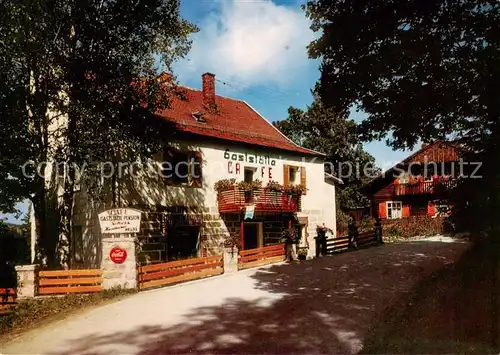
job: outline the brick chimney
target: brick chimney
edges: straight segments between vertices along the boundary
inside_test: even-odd
[[[211,106],[215,104],[215,75],[210,73],[206,73],[202,75],[202,83],[203,103],[204,105]]]

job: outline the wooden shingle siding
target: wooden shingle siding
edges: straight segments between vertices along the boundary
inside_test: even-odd
[[[460,149],[449,144],[441,142],[437,142],[424,147],[420,152],[404,161],[408,164],[413,163],[436,162],[452,162],[459,161],[461,154]]]

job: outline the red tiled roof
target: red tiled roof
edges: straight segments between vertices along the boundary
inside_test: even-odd
[[[203,104],[203,96],[201,91],[179,86],[178,91],[182,92],[182,98],[178,95],[173,95],[170,108],[160,111],[158,115],[175,124],[175,128],[180,131],[226,140],[245,143],[268,148],[272,148],[304,154],[319,156],[324,154],[298,146],[285,136],[263,117],[245,102],[215,95],[217,110],[210,109]],[[203,118],[206,122],[200,122],[193,117],[194,112],[203,112]]]

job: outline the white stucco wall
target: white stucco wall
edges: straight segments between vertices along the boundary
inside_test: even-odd
[[[283,184],[284,164],[306,168],[307,193],[303,198],[303,210],[333,208],[333,201],[325,202],[325,189],[330,188],[328,194],[334,197],[334,192],[324,180],[323,162],[321,158],[308,156],[304,157],[286,153],[274,152],[262,149],[248,148],[229,143],[225,144],[192,142],[172,143],[182,150],[201,151],[203,160],[202,174],[203,176],[201,188],[170,186],[165,186],[160,175],[150,169],[145,172],[136,174],[138,178],[132,180],[133,191],[124,187],[121,196],[123,203],[131,202],[131,198],[144,201],[149,204],[158,204],[167,205],[177,202],[177,196],[183,204],[197,201],[202,197],[204,206],[211,208],[217,206],[217,195],[213,187],[218,180],[235,178],[238,182],[244,179],[244,167],[257,169],[255,178],[261,180],[264,186],[271,180]],[[234,161],[223,158],[228,156],[236,155],[245,157],[246,161]],[[255,155],[266,159],[263,164],[248,162]],[[130,192],[138,193],[143,196],[126,196]],[[162,156],[158,155],[157,160],[161,162]]]
[[[324,183],[324,194],[321,200],[323,207],[324,214],[323,215],[324,222],[327,227],[333,229],[336,235],[336,215],[335,184],[333,183]]]
[[[201,152],[202,160],[202,187],[177,186],[167,185],[164,178],[159,174],[159,166],[148,167],[144,169],[135,169],[133,177],[126,177],[121,180],[119,191],[120,206],[124,207],[145,206],[166,206],[179,205],[200,211],[210,220],[209,227],[205,227],[205,235],[220,234],[222,228],[225,235],[229,234],[230,228],[225,226],[219,215],[217,203],[217,194],[213,186],[218,180],[235,178],[238,182],[244,179],[244,167],[256,168],[256,178],[262,181],[264,186],[271,180],[284,184],[284,164],[305,168],[307,193],[302,198],[302,211],[297,213],[297,217],[307,217],[307,231],[310,256],[315,255],[315,245],[316,227],[323,224],[335,230],[335,185],[325,182],[323,161],[322,157],[304,156],[297,154],[250,147],[238,143],[182,141],[169,143],[183,151],[194,151]],[[95,240],[91,245],[97,245],[96,235],[99,229],[97,221],[88,218],[111,206],[108,204],[97,204],[89,210],[89,200],[82,192],[76,202],[75,224],[83,224],[84,245],[91,239]],[[161,153],[156,158],[157,163],[164,161]],[[250,157],[257,157],[257,162],[252,162]],[[238,161],[233,160],[235,154]],[[218,227],[211,229],[213,224]]]

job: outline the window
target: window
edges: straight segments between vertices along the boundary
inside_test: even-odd
[[[170,148],[166,148],[164,155],[163,169],[162,173],[167,182],[174,185],[186,185],[200,187],[202,178],[202,164],[201,153],[197,152],[183,152]]]
[[[257,170],[256,168],[251,168],[245,167],[244,170],[244,181],[248,183],[249,183],[253,182],[254,178],[254,175]]]
[[[306,177],[306,171],[305,167],[294,166],[288,165],[284,165],[283,168],[284,173],[283,176],[283,181],[284,185],[302,185],[307,188]],[[306,195],[306,192],[302,193]]]
[[[167,238],[167,261],[180,260],[197,257],[198,253],[200,237],[200,227],[196,226],[176,226],[169,230]]]
[[[290,167],[289,172],[289,181],[291,185],[296,185],[300,184],[299,175],[300,168],[298,167]]]
[[[400,184],[404,184],[409,183],[409,175],[407,173],[403,173],[399,175],[399,180]]]
[[[387,218],[390,219],[395,219],[402,218],[402,202],[400,201],[391,201],[393,202],[388,202],[386,203],[387,211]]]

